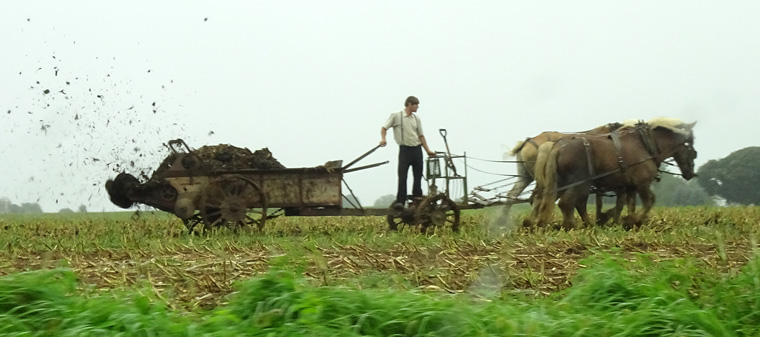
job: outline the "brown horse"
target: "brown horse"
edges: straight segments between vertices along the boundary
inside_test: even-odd
[[[564,133],[553,131],[546,131],[534,137],[519,142],[508,154],[515,156],[517,163],[517,180],[507,194],[507,199],[497,222],[506,222],[512,205],[523,202],[519,197],[523,192],[535,179],[535,168],[539,153],[539,147],[548,142],[552,143],[559,140],[579,136],[588,135],[607,134],[624,126],[624,124],[618,123],[610,123],[586,131],[570,133]],[[616,219],[619,214],[619,210],[617,207],[605,213],[605,218],[611,217]],[[601,195],[597,195],[597,219],[602,218],[601,203]]]
[[[538,162],[534,170],[538,173],[537,185],[540,192],[534,201],[532,213],[524,220],[524,224],[530,226],[535,225],[542,226],[550,221],[555,201],[559,198],[559,206],[563,215],[562,227],[569,229],[574,227],[573,208],[578,209],[585,224],[589,222],[584,210],[592,185],[603,191],[625,192],[629,195],[636,193],[641,197],[643,207],[640,212],[630,212],[625,221],[627,226],[641,224],[653,206],[655,199],[650,186],[658,174],[660,164],[668,158],[674,158],[684,178],[688,180],[695,176],[693,162],[697,154],[693,147],[694,138],[692,129],[696,123],[687,124],[677,119],[660,118],[631,127],[621,129],[608,135],[597,135],[579,136],[554,143],[550,148],[542,146],[542,151],[547,151],[545,162]]]

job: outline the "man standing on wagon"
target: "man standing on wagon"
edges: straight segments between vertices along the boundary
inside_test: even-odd
[[[396,202],[392,208],[402,208],[406,200],[407,194],[407,180],[408,170],[411,165],[413,176],[412,197],[422,197],[423,194],[421,186],[421,182],[423,169],[423,164],[422,147],[426,151],[429,156],[434,157],[436,152],[430,150],[426,142],[422,129],[420,119],[416,113],[419,106],[419,100],[413,96],[409,96],[406,100],[404,109],[396,113],[392,113],[383,125],[381,129],[381,137],[380,146],[387,145],[386,136],[387,129],[393,128],[394,135],[394,139],[399,146],[398,179],[398,186],[396,198]]]

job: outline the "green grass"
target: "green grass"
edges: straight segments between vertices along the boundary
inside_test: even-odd
[[[583,263],[591,266],[577,275],[571,288],[554,296],[537,300],[510,296],[484,301],[466,294],[443,296],[417,292],[374,289],[361,291],[342,287],[315,287],[288,271],[274,270],[260,277],[239,283],[227,304],[210,310],[189,314],[173,312],[139,291],[107,295],[85,294],[76,291],[78,284],[75,276],[70,270],[51,270],[11,275],[0,279],[0,333],[5,335],[108,336],[234,336],[238,335],[285,336],[499,336],[522,335],[545,336],[754,336],[760,333],[760,283],[760,260],[756,255],[737,277],[724,279],[717,273],[705,273],[701,261],[684,259],[655,263],[650,256],[642,255],[635,263],[614,255],[598,254]]]

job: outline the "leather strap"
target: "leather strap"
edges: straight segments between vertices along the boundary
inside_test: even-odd
[[[590,144],[585,137],[579,137],[582,139],[585,149],[587,162],[589,174],[590,177],[595,177],[595,171],[593,166],[591,148]]]
[[[399,112],[400,120],[399,119],[401,130],[401,144],[399,145],[403,145],[404,143],[404,139],[403,114],[405,111],[403,110]]]
[[[531,144],[536,148],[540,147],[539,146],[534,140],[533,138],[527,138],[526,141],[527,142]]]
[[[649,154],[656,157],[659,153],[656,143],[652,135],[651,130],[648,124],[642,122],[638,123],[636,128]]]
[[[621,144],[619,134],[617,131],[613,131],[610,135],[611,138],[613,142],[618,160],[618,165],[622,173],[625,173],[627,167],[624,162],[622,157],[621,150]]]

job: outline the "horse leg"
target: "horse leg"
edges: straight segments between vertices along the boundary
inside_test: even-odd
[[[620,191],[616,205],[618,212],[613,220],[616,223],[620,223],[620,219],[622,215],[622,211],[624,207],[627,207],[628,213],[629,215],[635,213],[636,209],[636,189],[634,188],[627,187]]]
[[[628,213],[630,214],[635,213],[636,209],[636,189],[634,188],[628,188],[626,189],[627,199],[627,205]]]
[[[541,189],[538,185],[534,190],[531,197],[532,201],[532,206],[530,214],[526,218],[523,222],[523,226],[528,227],[535,225],[541,227],[545,225],[548,221],[544,213],[548,207],[553,207],[554,201],[545,200],[546,196],[541,192]],[[551,205],[546,204],[551,202]]]
[[[530,171],[526,168],[524,163],[519,163],[517,169],[517,174],[518,178],[514,185],[507,194],[507,198],[511,200],[517,200],[520,194],[526,189],[528,185],[534,181],[533,176]],[[518,154],[516,158],[518,161],[522,161],[522,157]]]
[[[534,173],[536,184],[535,195],[537,199],[534,204],[534,210],[538,211],[536,219],[537,225],[541,226],[546,224],[551,221],[555,201],[560,197],[562,192],[557,190],[558,182],[557,183],[558,169],[557,160],[559,155],[559,151],[553,149],[554,142],[545,142],[539,146],[539,151],[534,168]]]
[[[628,217],[625,222],[625,225],[629,228],[633,226],[640,226],[647,217],[653,206],[655,202],[655,196],[651,189],[649,184],[645,184],[647,185],[638,186],[636,190],[638,194],[642,201],[642,209],[638,212],[633,212],[629,211]],[[635,194],[628,193],[628,195],[635,198]],[[629,196],[629,207],[631,201]]]
[[[621,190],[616,191],[616,203],[614,207],[608,210],[604,213],[603,220],[601,223],[598,222],[597,224],[602,224],[606,223],[611,218],[613,223],[619,223],[622,210],[625,205],[627,198],[627,194],[624,189],[619,189]]]
[[[589,227],[591,224],[591,222],[588,215],[587,210],[588,197],[584,198],[577,198],[577,200],[575,204],[575,209],[578,213],[584,225],[584,226]]]
[[[543,195],[540,193],[538,193],[540,187],[536,187],[533,192],[531,196],[532,201],[531,204],[531,210],[529,214],[524,218],[523,223],[523,227],[542,226],[540,217],[542,209],[546,208],[543,204]]]
[[[630,195],[625,189],[620,189],[616,194],[616,203],[614,208],[609,211],[612,214],[609,216],[613,221],[613,223],[620,223],[620,218],[623,210]]]
[[[530,212],[523,221],[523,227],[531,227],[537,223],[542,205],[542,199],[540,193],[537,193],[539,187],[536,187],[533,192],[531,196],[532,201],[531,204],[531,210]]]
[[[496,224],[501,225],[505,225],[509,224],[509,216],[511,208],[514,204],[518,203],[518,198],[522,193],[530,184],[534,180],[526,168],[524,162],[517,165],[517,173],[518,179],[507,194],[507,199],[501,213],[496,220]],[[518,161],[522,158],[518,153],[516,158]],[[533,204],[533,195],[531,195],[531,204]]]
[[[557,204],[561,211],[563,216],[562,227],[563,229],[568,230],[575,228],[574,212],[577,209],[582,218],[586,217],[586,221],[588,220],[585,205],[581,208],[579,204],[587,202],[590,188],[587,184],[581,184],[581,185],[570,188],[564,191]]]
[[[650,212],[655,202],[656,197],[651,188],[647,184],[646,188],[642,188],[638,190],[639,195],[642,200],[642,209],[639,218],[639,224],[640,224],[647,219]]]
[[[518,179],[510,190],[507,194],[507,205],[511,206],[512,205],[519,202],[518,196],[527,188],[532,181],[533,183],[533,178],[527,175],[520,175],[518,171]]]
[[[603,207],[603,195],[600,191],[596,191],[595,195],[596,199],[596,224],[598,225],[602,225],[608,220],[605,218],[606,214],[602,211]]]
[[[559,207],[563,217],[561,227],[566,230],[574,229],[575,225],[574,217],[575,207],[575,200],[572,200],[574,196],[569,190],[560,199],[557,205]]]

